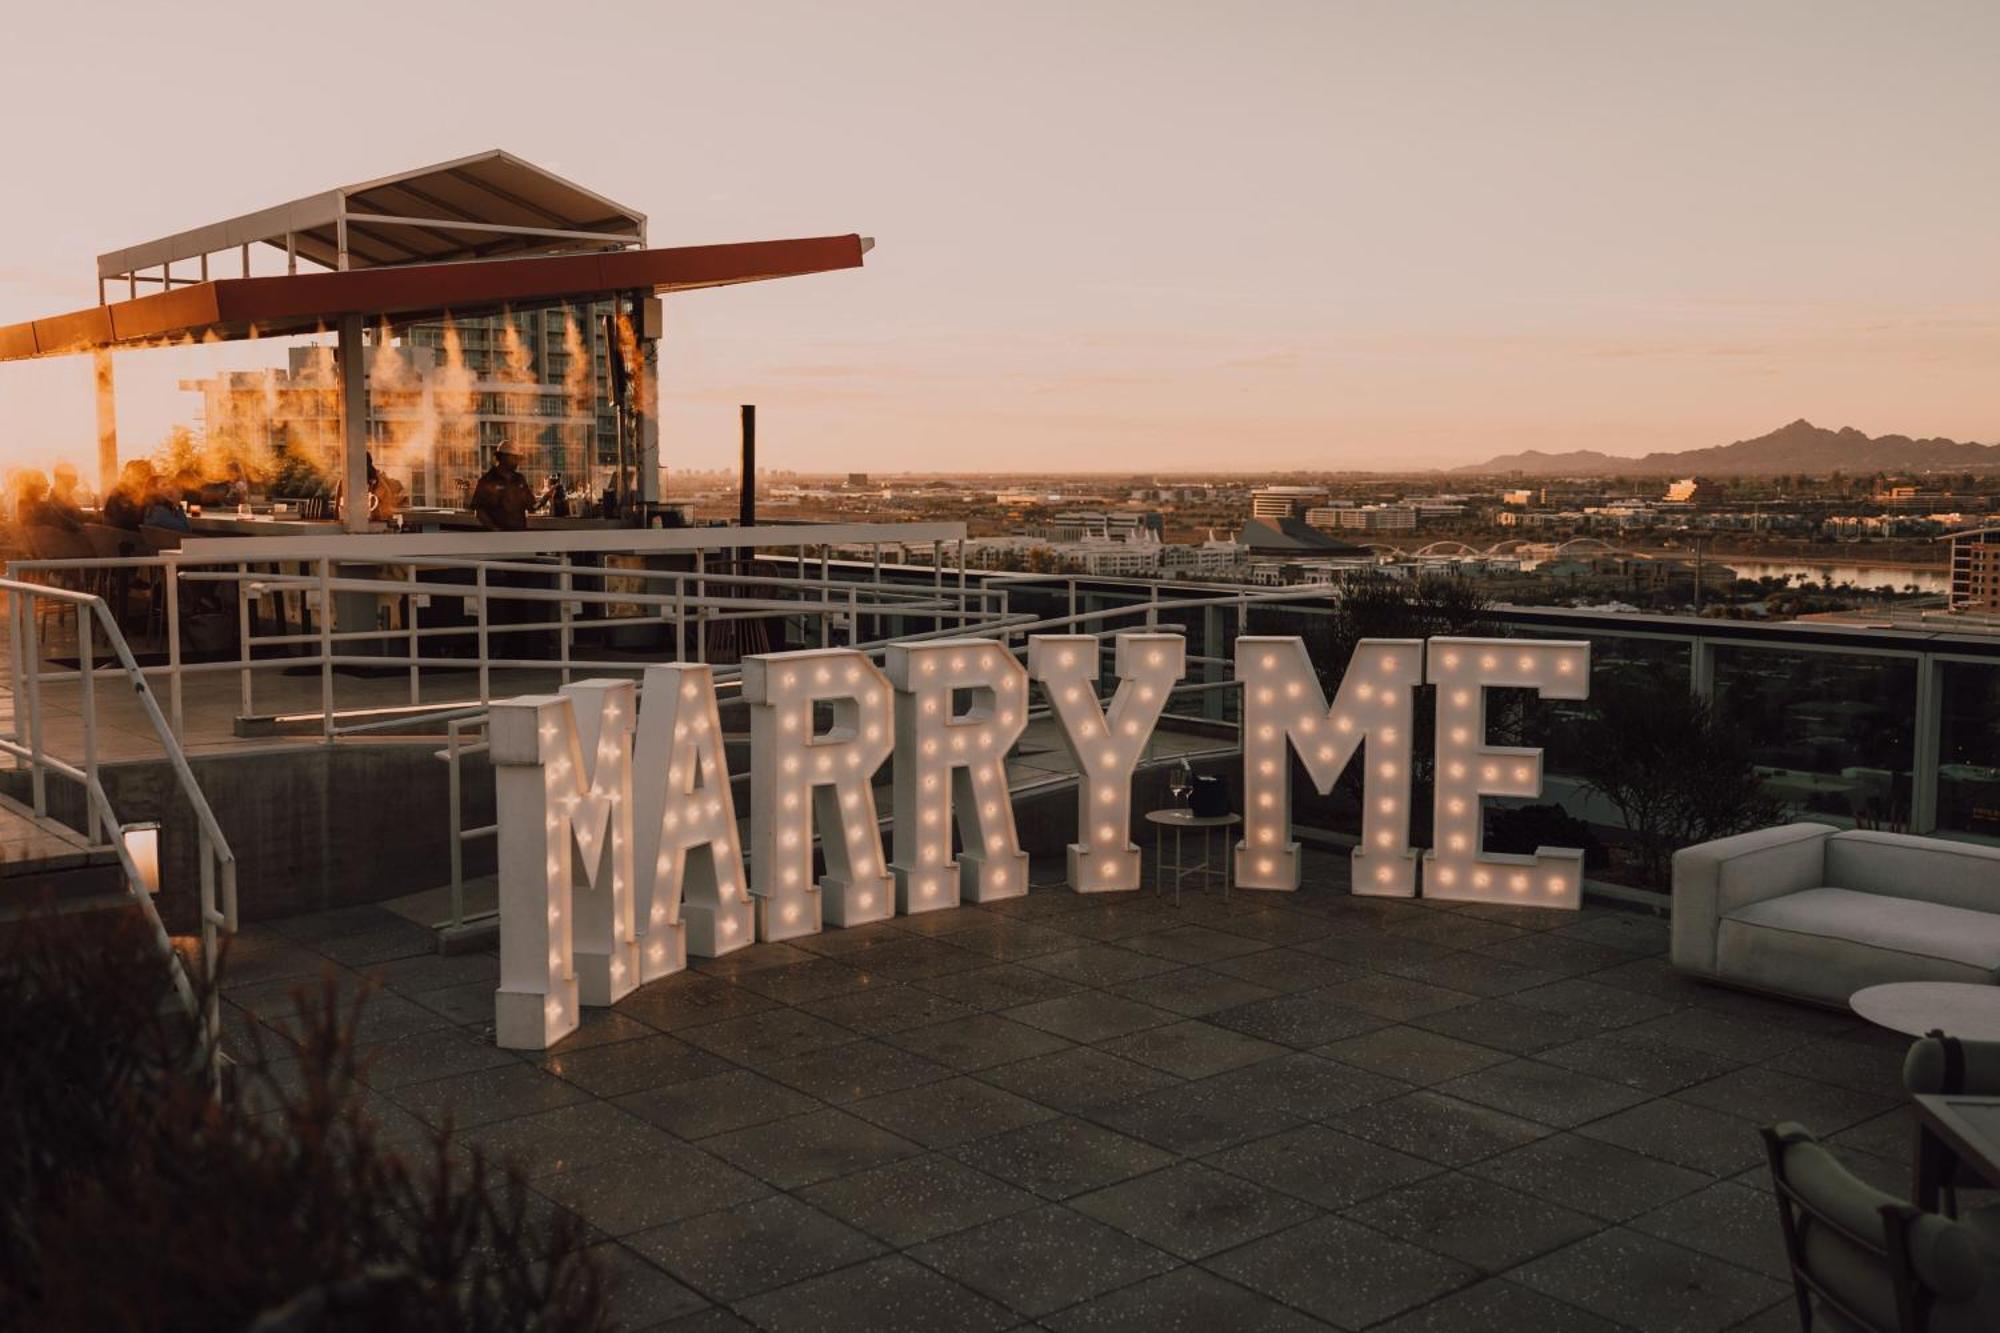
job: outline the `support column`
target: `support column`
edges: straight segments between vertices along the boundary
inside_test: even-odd
[[[663,335],[663,304],[660,298],[640,292],[634,294],[635,332],[639,352],[638,383],[634,387],[634,449],[637,467],[637,497],[647,504],[657,504],[661,499],[659,420],[659,342]]]
[[[341,317],[339,330],[338,359],[341,381],[343,461],[343,489],[346,532],[368,532],[369,515],[366,462],[367,438],[367,402],[363,340],[363,317],[357,313]]]
[[[119,466],[117,443],[115,386],[111,351],[100,347],[93,352],[95,391],[99,503],[103,502],[117,482]]]
[[[1912,778],[1908,831],[1913,834],[1927,834],[1935,832],[1937,821],[1938,784],[1941,747],[1943,682],[1941,676],[1943,663],[1927,652],[1916,657],[1916,684],[1913,721]]]

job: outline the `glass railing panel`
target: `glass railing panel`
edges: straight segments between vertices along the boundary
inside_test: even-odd
[[[1937,804],[1937,830],[2000,838],[2000,666],[1962,662],[1941,663],[1941,712]]]

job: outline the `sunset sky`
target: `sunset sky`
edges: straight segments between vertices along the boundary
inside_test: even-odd
[[[500,146],[647,212],[656,246],[857,231],[878,239],[865,270],[678,297],[668,301],[663,457],[670,467],[722,466],[734,458],[735,404],[756,401],[769,466],[838,470],[1397,468],[1464,463],[1523,447],[1631,452],[1722,444],[1800,418],[1862,430],[2000,440],[2000,181],[1991,150],[2000,115],[2000,5],[1969,3],[1246,2],[413,4],[304,9],[191,1],[173,6],[16,5],[0,53],[7,205],[0,212],[0,323],[88,305],[96,253],[317,190]],[[0,368],[0,460],[90,454],[88,358]],[[198,406],[176,381],[271,355],[239,345],[119,358],[124,450],[141,452]]]

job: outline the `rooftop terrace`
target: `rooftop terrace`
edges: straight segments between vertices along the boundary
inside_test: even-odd
[[[1784,1117],[1804,1121],[1868,1179],[1904,1191],[1911,1126],[1896,1074],[1902,1046],[1851,1017],[1695,984],[1667,967],[1665,920],[1589,906],[1579,913],[1349,897],[1344,858],[1314,853],[1298,895],[1077,895],[1061,890],[739,951],[640,990],[553,1050],[530,1057],[493,1046],[493,955],[434,956],[430,930],[373,906],[246,928],[230,965],[225,1021],[237,1046],[259,1020],[283,1027],[292,987],[331,967],[346,988],[380,985],[363,1014],[374,1109],[392,1135],[414,1141],[452,1117],[464,1143],[522,1159],[539,1198],[582,1217],[619,1284],[613,1305],[623,1328],[1351,1329],[1721,1330],[1790,1328],[1794,1314],[1756,1126]]]

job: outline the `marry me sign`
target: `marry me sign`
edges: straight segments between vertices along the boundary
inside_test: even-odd
[[[576,1029],[581,1006],[610,1005],[643,984],[752,943],[1026,894],[1029,874],[1006,781],[1005,757],[1028,723],[1031,682],[1045,699],[1078,772],[1076,840],[1068,846],[1067,885],[1078,893],[1129,891],[1141,885],[1141,849],[1130,840],[1132,775],[1185,664],[1185,641],[1177,634],[1117,633],[1112,646],[1116,688],[1107,707],[1098,696],[1101,640],[1091,635],[1030,636],[1025,665],[1001,642],[970,637],[890,645],[880,666],[859,650],[824,649],[746,657],[740,686],[750,714],[748,849],[743,845],[713,678],[706,663],[648,666],[642,682],[598,679],[492,705],[490,735],[497,782],[501,981],[496,1000],[496,1038],[501,1046],[540,1050]],[[1359,643],[1330,705],[1300,638],[1244,636],[1235,641],[1234,677],[1241,682],[1243,838],[1233,850],[1238,887],[1289,892],[1300,885],[1300,845],[1291,837],[1291,756],[1324,795],[1352,761],[1364,764],[1361,839],[1352,856],[1354,893],[1577,906],[1582,853],[1545,846],[1529,857],[1483,851],[1481,797],[1540,794],[1541,750],[1487,744],[1487,690],[1522,687],[1556,699],[1587,696],[1588,644],[1451,637]],[[1408,838],[1417,688],[1436,686],[1434,846],[1413,849]],[[888,846],[872,779],[892,761]]]

